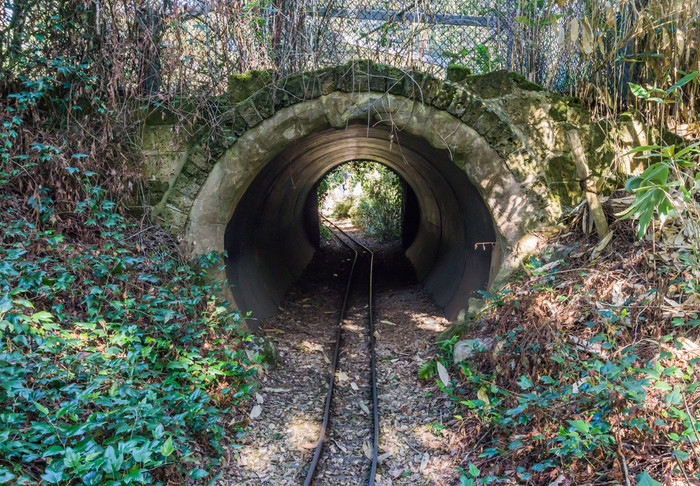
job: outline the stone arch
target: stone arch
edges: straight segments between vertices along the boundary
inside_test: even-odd
[[[226,131],[184,143],[173,158],[177,158],[160,199],[153,205],[165,224],[181,233],[192,255],[225,250],[226,229],[244,195],[269,163],[286,155],[289,164],[298,149],[313,148],[309,140],[326,135],[344,155],[329,158],[328,165],[358,158],[370,158],[402,171],[398,161],[420,165],[419,159],[449,159],[476,190],[488,211],[497,239],[487,284],[496,285],[511,272],[522,253],[529,249],[529,231],[551,224],[569,199],[577,197],[578,186],[566,145],[565,130],[578,129],[585,144],[589,145],[593,134],[588,115],[572,101],[545,92],[512,73],[501,72],[467,78],[461,82],[444,81],[420,74],[362,61],[300,74],[261,87],[254,94],[226,109]],[[258,306],[262,314],[268,313],[311,258],[307,247],[287,269],[280,289],[259,284],[258,293],[270,292],[268,304]],[[470,290],[458,282],[451,287],[451,295],[441,301],[453,318],[466,306]],[[413,256],[414,264],[427,280],[431,272],[421,272],[422,259]],[[444,288],[434,284],[433,293],[438,295]],[[320,177],[317,166],[308,177]],[[591,152],[591,157],[595,162],[601,157]],[[256,266],[255,257],[249,263]]]

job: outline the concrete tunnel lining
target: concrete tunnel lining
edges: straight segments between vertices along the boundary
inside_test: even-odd
[[[361,159],[379,162],[394,170],[411,187],[419,203],[418,227],[414,240],[406,252],[414,267],[418,278],[450,318],[456,317],[476,290],[485,289],[492,278],[492,252],[497,236],[489,209],[463,170],[456,166],[447,150],[436,148],[420,137],[393,133],[384,127],[370,128],[365,124],[351,125],[343,129],[326,129],[296,140],[264,165],[254,178],[241,198],[226,228],[224,238],[227,255],[227,275],[238,308],[252,311],[254,317],[263,318],[276,312],[278,304],[291,285],[297,280],[312,257],[315,249],[304,223],[308,197],[315,189],[317,183],[330,169],[347,162]]]
[[[489,289],[497,288],[518,265],[520,260],[538,239],[528,231],[542,224],[543,216],[536,194],[517,181],[507,162],[491,144],[471,126],[452,114],[414,99],[390,94],[333,92],[314,99],[301,101],[278,111],[237,136],[209,167],[196,149],[188,155],[187,174],[203,174],[203,179],[189,175],[179,176],[174,190],[182,194],[175,204],[166,203],[163,208],[174,221],[186,217],[184,235],[188,253],[196,255],[227,251],[226,234],[233,216],[255,179],[271,171],[271,161],[285,152],[291,154],[291,148],[307,137],[332,129],[343,131],[357,123],[365,128],[360,137],[367,138],[367,127],[390,126],[394,137],[387,150],[387,134],[383,135],[385,156],[365,140],[337,162],[362,158],[384,162],[393,157],[392,150],[409,149],[412,139],[422,144],[414,152],[433,163],[448,164],[460,173],[442,178],[451,183],[466,175],[488,210],[482,217],[492,220],[495,235],[489,275]],[[259,250],[234,271],[232,295],[224,296],[243,312],[252,310],[241,293],[259,274],[254,263],[267,257]],[[459,248],[446,239],[428,237],[446,231],[441,226],[428,224],[431,198],[423,198],[424,223],[419,229],[421,244],[414,248],[416,254],[445,255],[447,251],[425,251],[431,248]],[[455,316],[467,304],[470,286],[467,279],[460,279],[456,285],[451,281],[455,292],[450,298],[460,293],[461,299],[443,299],[448,316]],[[275,275],[285,284],[274,288],[283,288],[304,265],[304,259],[288,259],[274,253],[284,272]],[[295,240],[301,253],[308,247],[303,231]],[[251,231],[239,241],[247,240],[249,248],[257,248]],[[424,157],[420,150],[440,151],[441,157]],[[308,181],[321,176],[323,171],[319,169],[305,174]],[[225,280],[232,272],[230,267],[228,272],[220,271],[215,278]],[[287,212],[303,200],[301,195],[286,207]],[[257,285],[259,296],[272,281],[267,279],[265,285]],[[422,263],[408,252],[415,264],[420,267]],[[270,310],[277,296],[266,304]],[[443,294],[434,289],[438,301]],[[272,266],[268,264],[264,271],[269,273]],[[436,195],[442,191],[433,187]]]

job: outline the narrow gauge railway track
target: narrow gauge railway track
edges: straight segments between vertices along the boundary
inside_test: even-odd
[[[373,279],[374,253],[367,247],[342,230],[330,220],[320,215],[326,226],[337,240],[354,253],[337,324],[334,348],[331,363],[331,370],[319,438],[303,486],[311,486],[316,478],[320,459],[324,451],[324,445],[331,429],[331,411],[333,403],[333,394],[341,349],[343,345],[343,325],[346,319],[349,299],[356,282],[355,277],[356,269],[360,266],[367,266],[367,327],[368,331],[369,379],[371,393],[370,408],[372,423],[371,467],[367,482],[368,486],[374,485],[378,459],[378,446],[379,426],[377,388],[376,382],[375,331],[373,309]],[[361,265],[364,259],[366,263]]]

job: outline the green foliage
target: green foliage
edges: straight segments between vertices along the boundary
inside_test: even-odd
[[[700,141],[680,149],[673,145],[639,146],[626,155],[643,154],[636,158],[653,160],[652,164],[639,176],[631,177],[624,186],[626,190],[635,195],[635,202],[619,215],[622,219],[633,218],[638,220],[638,237],[642,239],[655,215],[662,225],[669,218],[679,216],[691,215],[694,221],[699,221],[695,199],[700,192]],[[638,98],[662,104],[682,103],[683,98],[677,93],[686,83],[697,82],[698,70],[684,77],[667,90],[655,88],[646,88],[630,83],[632,93]]]
[[[609,305],[591,288],[569,287],[570,282],[588,278],[585,271],[577,278],[534,257],[527,265],[534,272],[516,289],[507,289],[491,296],[490,305],[482,316],[483,324],[498,341],[492,349],[460,364],[450,372],[455,387],[441,388],[452,397],[455,417],[469,427],[478,427],[486,442],[469,443],[474,469],[461,471],[460,484],[491,484],[506,482],[513,475],[487,476],[495,471],[514,471],[519,481],[544,484],[564,471],[572,471],[574,483],[584,483],[583,477],[610,480],[616,477],[613,464],[620,473],[619,448],[633,455],[652,446],[673,452],[673,461],[690,477],[700,477],[700,472],[693,460],[693,446],[699,439],[700,421],[691,408],[698,403],[700,387],[699,360],[689,358],[683,343],[686,336],[696,341],[700,322],[698,316],[650,326],[639,309],[647,309],[656,290],[627,298],[623,305]],[[653,477],[658,471],[643,471],[652,463],[636,462],[630,469],[631,478],[638,474],[639,484],[659,484]],[[543,310],[548,316],[550,310],[562,319],[571,319],[578,324],[565,326],[553,322],[545,326],[532,322]],[[587,303],[564,318],[566,306],[557,294],[570,288],[569,301]],[[447,366],[455,339],[443,343],[437,359]],[[419,372],[424,379],[436,373],[435,361],[423,363]],[[694,292],[695,286],[686,284],[682,291]],[[493,323],[499,326],[494,334]]]
[[[319,229],[321,238],[326,239],[324,240],[331,241],[333,238],[332,233],[324,224],[320,223],[319,225]]]
[[[355,199],[351,197],[347,197],[336,202],[334,206],[333,212],[333,216],[337,218],[348,218],[352,216],[355,202]]]
[[[453,351],[455,343],[458,341],[458,336],[454,336],[449,339],[439,342],[439,350],[435,358],[421,363],[418,369],[418,375],[420,379],[426,379],[436,375],[437,373],[437,361],[447,368],[451,365],[453,357]]]
[[[16,209],[5,213],[0,249],[0,368],[0,483],[42,484],[164,484],[162,468],[176,463],[180,472],[196,479],[208,475],[209,456],[221,453],[220,439],[225,435],[219,420],[224,409],[245,397],[250,387],[244,381],[251,373],[242,353],[238,314],[229,312],[221,301],[213,297],[221,288],[207,278],[207,270],[222,265],[220,256],[213,254],[199,258],[192,266],[178,261],[158,246],[145,249],[134,236],[140,231],[120,215],[100,187],[88,186],[84,199],[76,204],[76,216],[83,215],[86,225],[98,231],[95,243],[75,243],[68,235],[27,222]],[[42,219],[51,213],[50,203],[44,201],[45,207],[37,207]]]
[[[374,236],[380,240],[390,240],[398,238],[401,234],[402,200],[402,182],[398,175],[383,165],[373,164],[370,171],[366,172],[360,180],[363,190],[352,221],[367,233]]]
[[[338,198],[332,202],[334,216],[340,218],[352,217],[354,224],[368,234],[380,240],[389,240],[398,238],[401,232],[402,204],[402,181],[398,175],[385,166],[375,162],[361,160],[342,165],[331,171],[320,181],[318,191],[320,204],[327,204],[331,195],[340,188],[345,181],[344,175],[347,171],[350,175],[342,198]],[[362,191],[359,196],[354,193],[354,188],[359,184]]]

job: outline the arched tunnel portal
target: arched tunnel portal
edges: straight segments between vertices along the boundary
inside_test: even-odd
[[[361,158],[385,164],[401,176],[419,203],[414,213],[415,235],[406,251],[418,277],[451,319],[457,316],[477,289],[496,289],[538,240],[532,231],[554,223],[565,207],[582,198],[566,134],[574,129],[579,133],[594,173],[600,175],[607,156],[595,141],[599,130],[574,100],[547,93],[517,75],[501,71],[453,82],[369,62],[353,62],[291,76],[262,86],[251,95],[250,78],[242,75],[245,95],[231,88],[231,105],[224,105],[216,122],[220,129],[185,132],[163,112],[145,126],[143,145],[151,187],[150,205],[161,224],[183,237],[189,255],[228,251],[228,270],[217,277],[230,280],[234,304],[243,312],[251,311],[257,319],[274,312],[281,297],[302,272],[314,253],[314,188],[319,179],[334,166]]]
[[[379,162],[394,170],[407,182],[419,203],[417,233],[406,253],[413,265],[417,276],[450,318],[457,318],[475,292],[512,270],[521,238],[541,221],[542,211],[536,198],[518,183],[500,154],[475,129],[451,114],[410,98],[388,94],[335,92],[284,108],[244,132],[220,157],[199,187],[189,213],[186,237],[194,254],[225,250],[228,254],[226,274],[236,306],[260,319],[274,312],[285,293],[300,276],[314,253],[309,217],[309,200],[316,183],[330,168],[353,160],[364,159]],[[501,137],[514,136],[504,132]]]
[[[464,171],[455,165],[448,150],[436,148],[420,137],[392,133],[389,127],[369,127],[358,122],[341,129],[330,128],[299,139],[270,160],[258,173],[240,200],[226,228],[227,275],[237,305],[262,317],[272,314],[288,288],[297,280],[312,257],[316,246],[314,228],[318,229],[318,214],[315,208],[317,182],[332,168],[352,160],[371,160],[386,165],[400,175],[417,201],[419,206],[404,216],[415,226],[415,234],[410,236],[406,253],[413,265],[417,276],[448,316],[456,316],[476,290],[486,289],[500,263],[500,246],[496,245],[496,230],[488,208]]]

